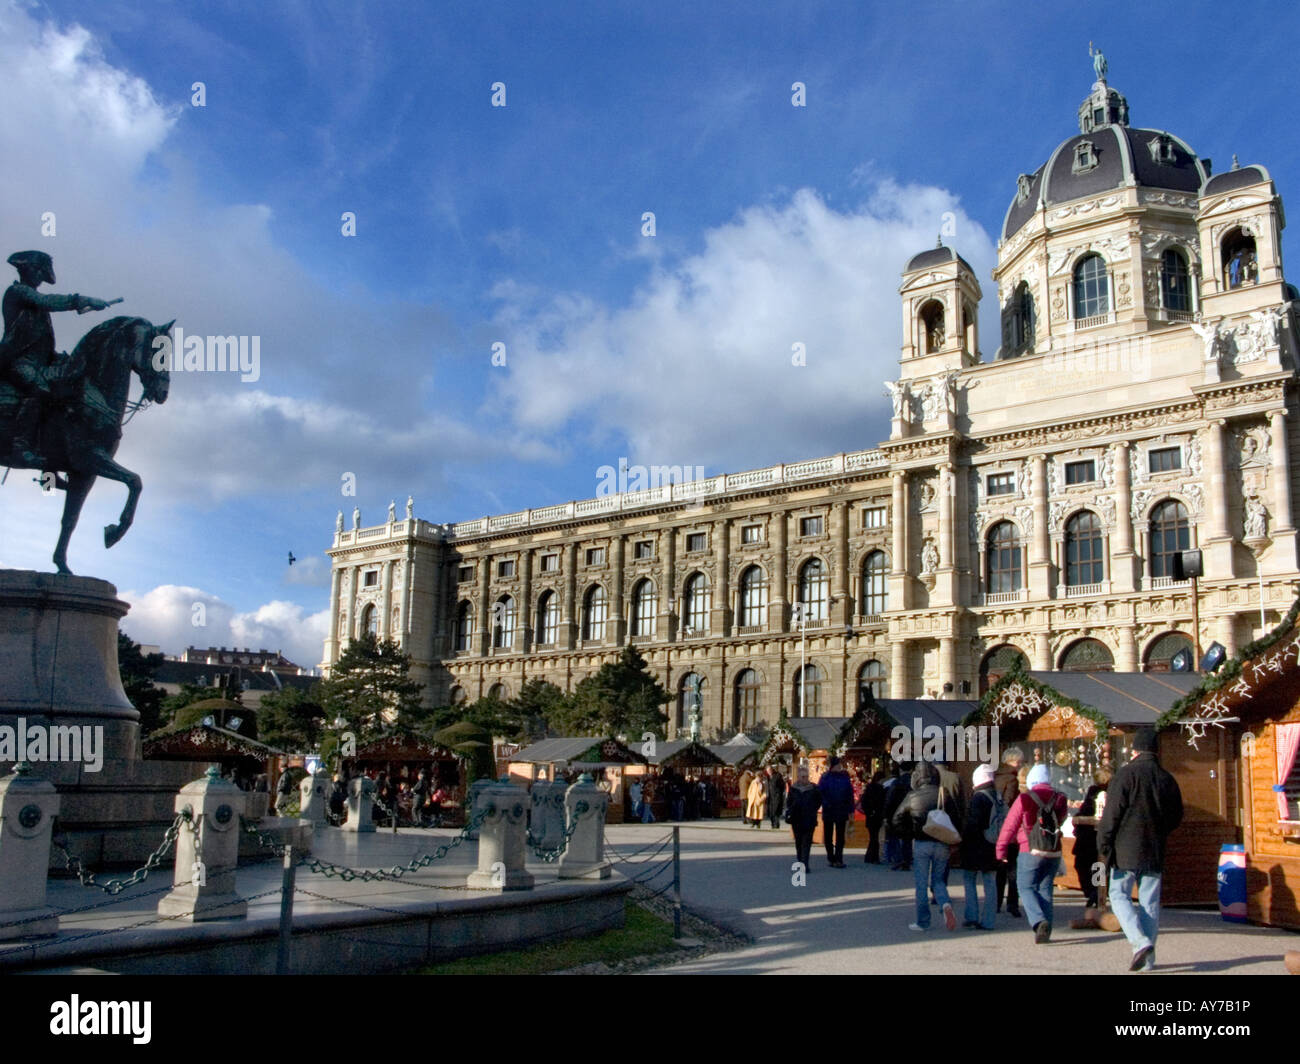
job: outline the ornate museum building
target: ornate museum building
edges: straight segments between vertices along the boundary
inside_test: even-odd
[[[534,676],[569,690],[631,641],[678,696],[670,732],[685,727],[686,689],[700,677],[705,733],[725,733],[789,715],[849,716],[863,688],[888,697],[972,697],[1020,653],[1033,669],[1163,669],[1192,636],[1192,585],[1174,573],[1177,552],[1199,547],[1205,571],[1199,585],[1200,644],[1220,641],[1230,654],[1279,620],[1296,597],[1296,432],[1287,426],[1296,405],[1297,292],[1284,281],[1281,256],[1282,203],[1266,169],[1235,163],[1218,174],[1177,135],[1130,126],[1127,100],[1101,78],[1078,110],[1078,129],[1033,173],[1019,175],[1004,221],[994,273],[1000,321],[993,358],[982,357],[977,313],[982,287],[967,262],[946,246],[920,251],[902,270],[903,339],[889,439],[876,448],[447,525],[395,515],[377,527],[337,529],[332,549],[332,624],[323,655],[326,669],[348,639],[365,630],[400,641],[434,705],[514,693]]]

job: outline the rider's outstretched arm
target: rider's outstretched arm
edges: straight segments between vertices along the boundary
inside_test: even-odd
[[[77,294],[63,295],[52,293],[42,293],[32,287],[20,284],[13,284],[12,289],[25,304],[48,311],[80,311],[84,309],[98,309],[96,305],[106,305],[105,301]]]

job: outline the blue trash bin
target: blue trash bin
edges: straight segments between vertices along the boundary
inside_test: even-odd
[[[1247,856],[1243,845],[1225,844],[1221,848],[1217,879],[1220,910],[1222,919],[1228,922],[1247,923],[1247,893],[1246,882]]]

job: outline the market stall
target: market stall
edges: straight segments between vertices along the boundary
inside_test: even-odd
[[[606,823],[621,823],[624,819],[625,786],[624,773],[632,767],[647,765],[647,758],[613,737],[602,738],[584,737],[559,737],[542,740],[514,753],[507,766],[507,773],[512,781],[530,789],[535,780],[575,779],[581,773],[589,773],[595,782],[610,794]]]

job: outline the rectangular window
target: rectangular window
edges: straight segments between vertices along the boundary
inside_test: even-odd
[[[686,553],[699,552],[707,550],[707,534],[702,532],[688,534],[686,538]]]
[[[653,541],[639,541],[634,544],[634,559],[649,559],[653,557]]]
[[[1067,485],[1090,483],[1095,481],[1095,461],[1091,460],[1067,462],[1065,468],[1065,480]]]
[[[881,528],[886,527],[887,523],[887,509],[884,507],[870,507],[863,510],[862,528],[866,529]]]
[[[986,494],[992,496],[1015,493],[1015,473],[1000,473],[988,475],[986,483],[987,487]]]
[[[363,586],[368,587],[377,586],[379,579],[379,572],[375,570],[364,572],[364,577]]]
[[[605,550],[602,546],[597,548],[589,548],[586,552],[586,565],[591,566],[603,564],[605,560]]]
[[[762,542],[762,525],[748,525],[742,527],[741,536],[742,543],[747,544],[758,543]]]
[[[474,567],[469,565],[458,567],[457,583],[468,583],[473,581],[474,577]]]
[[[823,518],[819,516],[800,518],[800,533],[801,537],[817,536],[822,534],[823,530]]]
[[[559,556],[556,554],[549,554],[540,556],[540,572],[553,572],[558,571],[558,564]]]
[[[515,564],[514,560],[508,560],[504,561],[500,561],[497,566],[497,574],[499,578],[506,578],[513,577],[515,573]]]
[[[1149,472],[1158,473],[1182,469],[1181,456],[1181,448],[1177,447],[1153,449],[1148,452]]]

